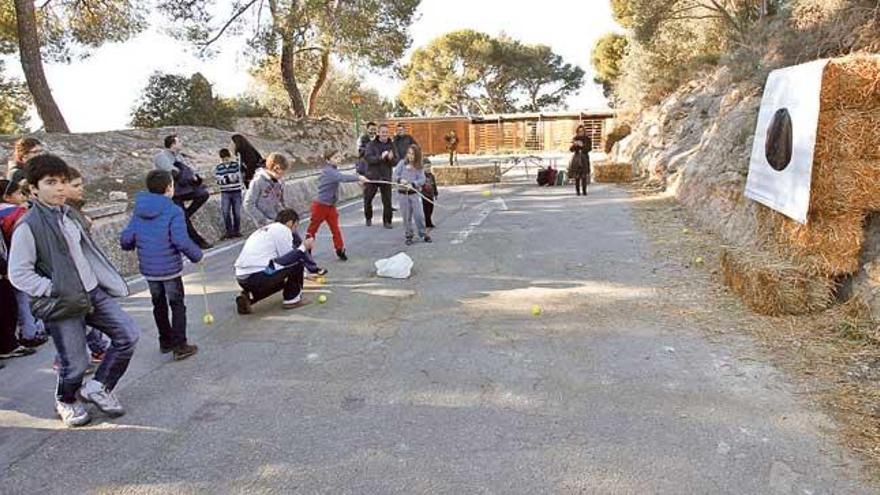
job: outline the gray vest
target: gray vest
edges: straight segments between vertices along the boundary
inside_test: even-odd
[[[33,314],[38,318],[51,321],[88,315],[92,310],[90,298],[83,285],[78,272],[69,252],[68,245],[57,219],[57,214],[52,208],[34,200],[21,222],[27,224],[33,236],[37,258],[35,269],[38,274],[52,280],[52,291],[49,296],[32,298],[31,302]],[[83,228],[83,223],[78,213],[68,207],[64,212],[81,230],[84,254],[92,266],[100,287],[113,297],[126,297],[129,293],[126,282],[109,261],[106,256]]]

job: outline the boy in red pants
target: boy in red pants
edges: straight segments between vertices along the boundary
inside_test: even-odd
[[[314,238],[322,223],[326,221],[332,233],[334,248],[339,259],[343,261],[347,260],[343,237],[339,225],[339,216],[337,208],[339,183],[356,182],[366,183],[369,179],[360,175],[346,175],[338,171],[338,166],[344,158],[343,152],[331,151],[325,153],[324,157],[327,162],[322,169],[318,187],[318,196],[311,204],[311,218],[307,233],[307,238]]]

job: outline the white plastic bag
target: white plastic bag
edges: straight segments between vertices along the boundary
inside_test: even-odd
[[[375,264],[378,276],[382,277],[398,279],[405,279],[410,277],[411,271],[414,264],[413,260],[405,253],[400,253],[390,258],[378,260]]]

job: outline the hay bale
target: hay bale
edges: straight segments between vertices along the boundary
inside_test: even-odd
[[[835,216],[845,213],[861,213],[865,211],[880,211],[880,193],[877,188],[880,183],[880,160],[856,160],[835,160],[815,161],[813,165],[813,173],[810,202],[810,211],[814,216],[827,215]]]
[[[821,109],[826,110],[869,110],[880,109],[880,56],[860,54],[830,60],[826,66],[823,76],[822,89],[820,95]]]
[[[466,167],[433,166],[432,171],[438,184],[443,186],[462,185],[467,184],[467,172]]]
[[[593,178],[596,183],[620,183],[632,181],[633,172],[631,164],[621,163],[615,163],[613,164],[598,164],[593,166]]]
[[[861,248],[864,241],[863,220],[864,214],[859,212],[836,215],[810,215],[807,225],[803,225],[765,207],[761,207],[758,211],[759,228],[764,232],[759,232],[759,238],[764,239],[767,247],[772,249],[784,257],[793,259],[802,265],[808,272],[827,277],[832,277],[855,273],[859,270]]]
[[[722,250],[720,262],[724,283],[740,296],[744,303],[756,313],[773,316],[806,314],[827,308],[833,300],[834,285],[830,279],[813,276],[789,261],[775,257],[769,253],[759,252],[743,248],[726,247]]]
[[[819,115],[814,161],[821,162],[826,162],[830,160],[880,160],[880,108],[871,110],[822,110]]]
[[[467,184],[484,184],[497,182],[497,168],[493,165],[489,165],[487,166],[477,166],[467,167]]]

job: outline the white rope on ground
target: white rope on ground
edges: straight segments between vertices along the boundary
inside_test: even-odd
[[[404,184],[381,180],[369,180],[365,183],[381,184],[385,184],[402,188],[406,188],[411,190],[420,196],[424,200],[436,207],[447,208],[437,203],[433,200],[427,197],[423,194],[417,189],[408,184]]]

